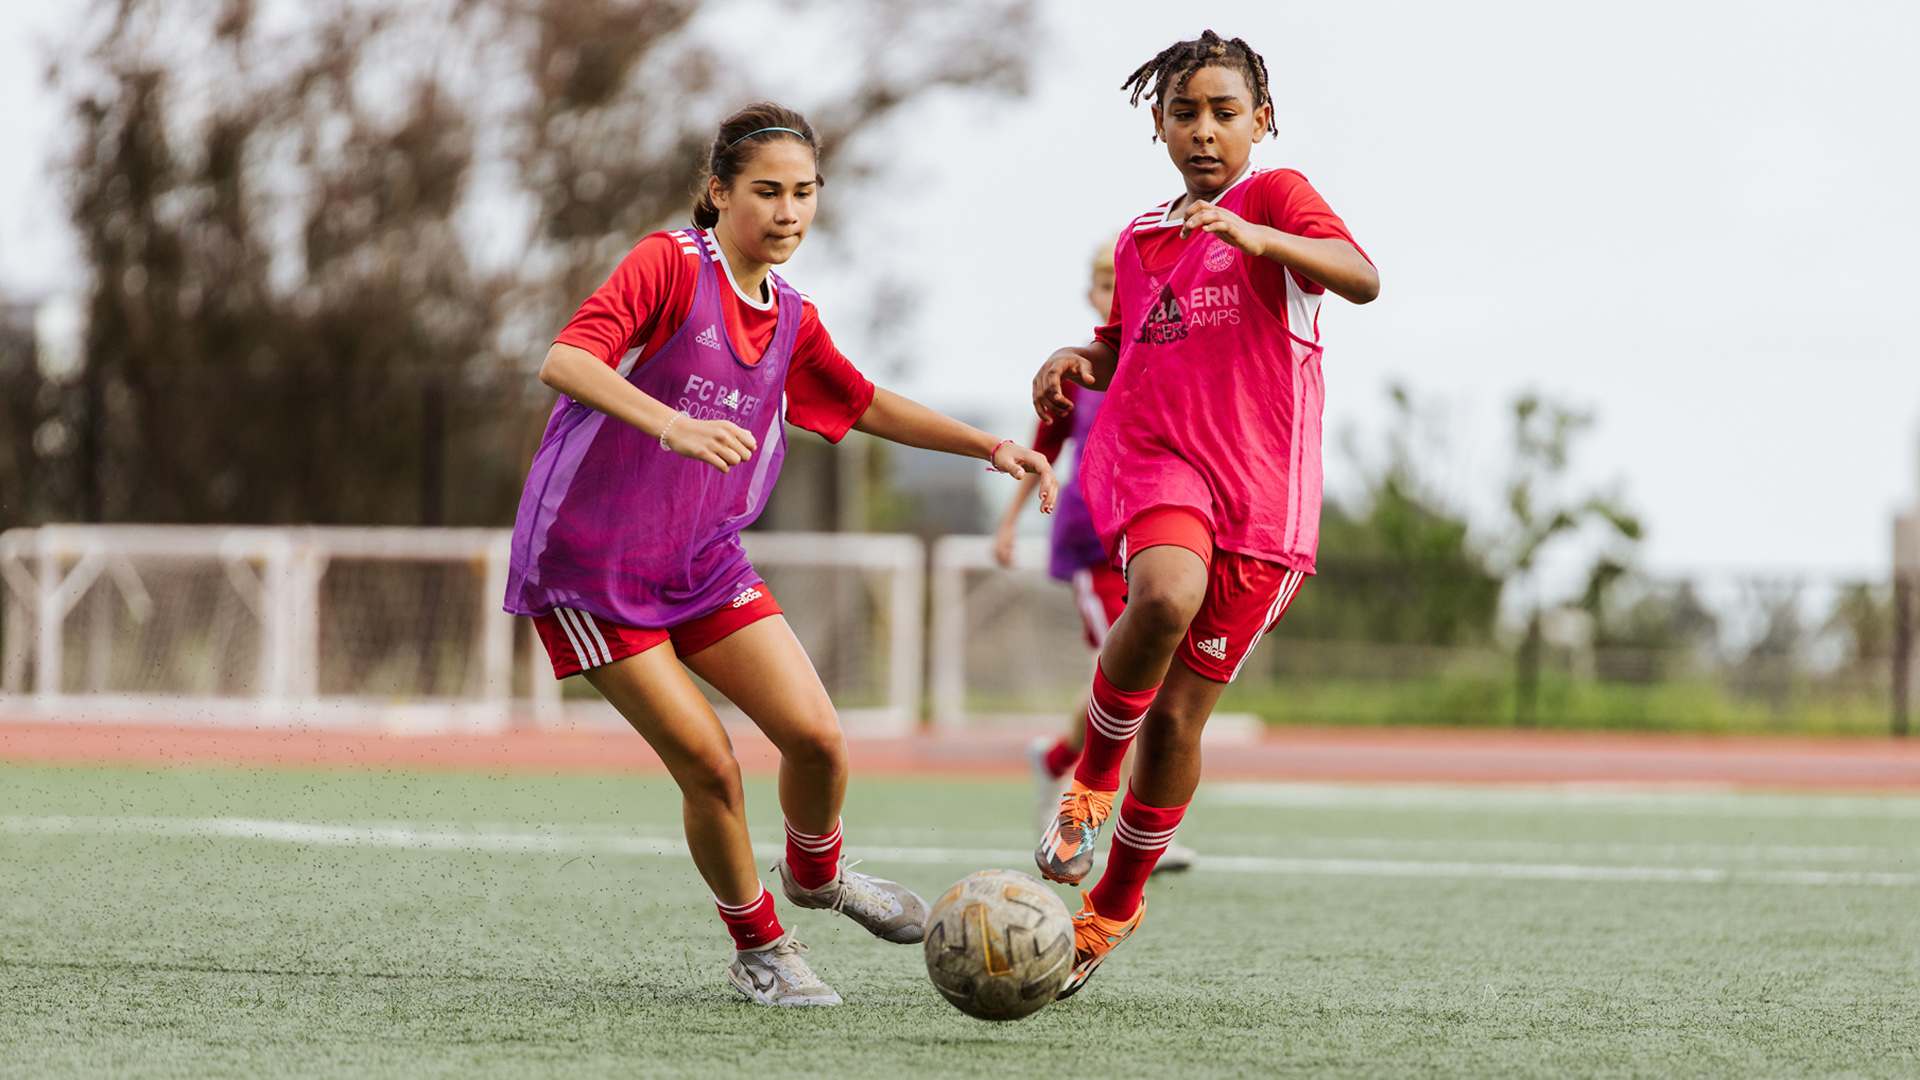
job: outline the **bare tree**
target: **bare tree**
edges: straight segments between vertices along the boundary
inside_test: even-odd
[[[794,93],[840,158],[835,182],[883,174],[886,162],[844,152],[861,134],[938,88],[1020,93],[1032,16],[1026,0],[965,0],[941,6],[878,0],[753,5],[674,0],[354,0],[264,6],[248,0],[95,0],[85,43],[54,74],[78,121],[66,172],[72,210],[92,279],[85,370],[62,407],[78,418],[73,515],[95,520],[315,522],[500,522],[508,519],[550,396],[528,378],[547,336],[640,235],[681,219],[713,123],[750,97],[790,89],[762,81],[713,28],[727,16],[843,25],[857,77],[824,94]]]
[[[1507,487],[1507,533],[1504,547],[1509,580],[1521,586],[1527,604],[1526,626],[1517,656],[1516,724],[1530,727],[1538,720],[1538,688],[1544,645],[1543,618],[1548,606],[1542,596],[1538,562],[1546,549],[1591,523],[1600,527],[1610,536],[1629,543],[1638,541],[1642,532],[1640,523],[1613,494],[1598,491],[1572,494],[1562,491],[1575,437],[1593,424],[1591,415],[1526,394],[1514,402],[1514,465]],[[1605,550],[1590,567],[1584,595],[1570,605],[1598,608],[1605,590],[1626,572],[1624,556]]]

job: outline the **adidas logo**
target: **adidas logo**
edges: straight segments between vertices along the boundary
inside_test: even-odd
[[[1225,660],[1227,650],[1227,638],[1223,636],[1198,642],[1196,646],[1199,650],[1218,660]]]
[[[732,601],[731,608],[738,609],[765,595],[758,587],[750,587]]]
[[[1146,319],[1135,338],[1136,343],[1147,344],[1164,344],[1184,339],[1188,334],[1184,313],[1177,297],[1168,285],[1163,284],[1158,298],[1148,311]]]
[[[696,336],[695,340],[697,344],[710,348],[717,349],[721,348],[720,342],[715,326],[711,325]]]

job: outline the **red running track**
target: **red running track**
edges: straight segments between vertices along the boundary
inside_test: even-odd
[[[1885,739],[1527,732],[1504,730],[1279,728],[1256,741],[1209,745],[1205,770],[1210,779],[1379,782],[1701,784],[1759,787],[1920,789],[1920,744]],[[392,735],[358,732],[87,723],[0,722],[0,761],[30,763],[178,765],[225,764],[297,768],[391,767],[477,771],[596,772],[658,772],[663,767],[641,738],[630,733],[512,731],[497,735]],[[849,737],[856,774],[901,776],[1025,776],[1024,748],[1032,732],[982,729],[897,737]],[[751,728],[731,730],[738,754],[747,771],[769,772],[778,760],[772,746]]]

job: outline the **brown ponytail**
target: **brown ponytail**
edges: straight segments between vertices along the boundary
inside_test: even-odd
[[[718,178],[728,188],[753,158],[758,146],[775,139],[785,139],[804,143],[818,155],[818,145],[812,128],[800,113],[771,102],[758,102],[739,110],[721,124],[710,150],[707,168],[699,178],[692,214],[693,223],[700,229],[710,229],[718,223],[718,212],[712,201],[708,178]],[[816,173],[816,186],[824,182]]]

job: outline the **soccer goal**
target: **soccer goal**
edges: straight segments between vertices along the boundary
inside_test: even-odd
[[[932,612],[929,673],[932,714],[937,724],[947,727],[986,723],[1030,724],[1044,716],[1050,722],[1069,711],[1086,688],[1093,661],[1069,587],[1047,576],[1049,544],[1043,537],[1017,540],[1013,567],[1002,567],[993,559],[991,537],[952,534],[933,544],[931,579]]]
[[[527,621],[501,612],[511,534],[495,529],[49,526],[0,533],[0,595],[5,595],[0,647],[0,715],[54,719],[112,719],[447,731],[499,731],[521,717],[546,726],[609,718],[605,703],[561,693]],[[747,550],[772,586],[850,726],[905,726],[918,717],[924,548],[909,535],[747,534]]]

